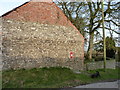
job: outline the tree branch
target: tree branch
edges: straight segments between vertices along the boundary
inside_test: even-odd
[[[116,33],[119,34],[120,34],[120,33],[116,31],[113,29],[112,29],[105,27],[105,29],[110,30],[111,30]],[[99,27],[102,28],[104,27]]]
[[[107,22],[111,22],[117,26],[120,26],[120,25],[115,22],[112,20],[104,20]]]

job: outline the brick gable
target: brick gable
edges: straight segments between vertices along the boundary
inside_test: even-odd
[[[2,16],[3,18],[7,19],[11,19],[21,21],[27,21],[34,22],[38,22],[42,24],[58,25],[66,26],[70,26],[76,29],[78,32],[79,34],[79,31],[77,29],[64,14],[61,9],[57,7],[55,3],[51,2],[35,2],[29,1],[31,2],[28,2],[18,7],[7,13]],[[83,36],[81,34],[80,35],[83,39]]]

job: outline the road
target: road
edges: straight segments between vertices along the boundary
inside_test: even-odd
[[[106,82],[96,83],[84,85],[78,86],[74,88],[119,88],[119,90],[120,90],[120,80],[116,80],[118,81],[110,82]]]

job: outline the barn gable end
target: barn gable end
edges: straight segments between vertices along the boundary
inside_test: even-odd
[[[49,2],[33,2],[31,1],[7,13],[2,16],[2,22],[3,36],[2,34],[3,41],[2,46],[3,44],[3,49],[2,47],[3,53],[3,69],[7,69],[14,68],[12,69],[26,68],[30,68],[39,67],[37,68],[46,67],[50,67],[59,66],[66,67],[77,70],[81,70],[83,69],[84,49],[83,47],[84,43],[84,39],[83,37],[76,28],[67,18],[63,13],[56,5],[55,3]],[[72,56],[71,58],[71,54],[72,52]]]

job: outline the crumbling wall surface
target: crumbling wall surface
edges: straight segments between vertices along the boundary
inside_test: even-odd
[[[3,19],[2,22],[3,22],[2,25],[3,32],[2,37],[2,45],[3,45],[2,49],[3,69],[4,70],[8,69],[31,68],[51,67],[58,66],[67,67],[71,69],[80,70],[84,69],[83,68],[83,60],[84,56],[83,47],[83,38],[81,38],[78,32],[71,27],[69,27],[54,25],[43,24],[28,22],[21,21],[9,20]],[[70,52],[73,52],[73,58],[70,58]]]

